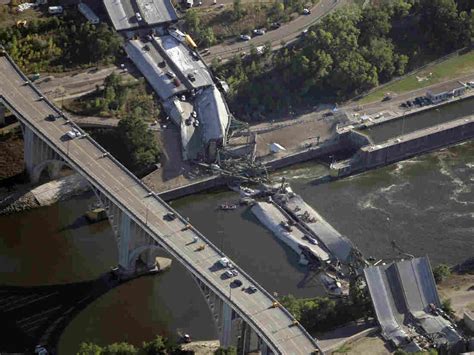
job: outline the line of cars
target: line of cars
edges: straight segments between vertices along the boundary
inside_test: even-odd
[[[222,268],[226,269],[222,275],[223,280],[224,279],[230,279],[235,277],[238,276],[238,272],[235,268],[234,266],[227,257],[222,257],[215,263],[221,268]],[[257,288],[254,285],[250,285],[242,289],[243,290],[250,294],[257,292]],[[230,286],[233,288],[237,287],[241,287],[243,284],[241,280],[239,279],[235,279],[231,282]]]
[[[72,129],[67,132],[66,131],[65,137],[71,139],[83,137],[87,136],[85,135],[87,134],[80,131],[80,130],[74,127],[72,127]],[[46,116],[46,120],[52,122],[56,121],[63,116],[60,115],[50,114]]]
[[[407,101],[400,104],[400,107],[407,108],[411,108],[415,106],[421,107],[425,106],[430,105],[432,104],[431,100],[428,97],[424,96],[419,96],[412,100],[407,100]]]

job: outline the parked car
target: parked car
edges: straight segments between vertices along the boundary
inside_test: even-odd
[[[303,14],[306,15],[307,15],[311,14],[311,10],[307,8],[304,8],[303,10]]]
[[[173,72],[169,71],[167,73],[166,71],[166,76],[167,74],[168,78],[172,79],[176,77],[176,76]]]
[[[272,24],[271,22],[270,28],[273,29],[279,29],[277,28],[281,27],[281,23],[279,22],[273,22]]]
[[[196,80],[195,75],[191,73],[190,72],[187,76],[190,81],[193,82]]]
[[[197,117],[198,116],[196,111],[192,111],[191,114],[192,117],[196,119]]]
[[[305,29],[301,32],[301,36],[303,37],[306,36],[309,31],[309,28],[306,29]]]
[[[137,21],[142,21],[142,17],[140,13],[138,11],[135,15]]]
[[[244,41],[248,41],[251,40],[251,36],[249,35],[242,34],[239,38]]]
[[[185,124],[188,126],[192,124],[192,118],[188,118],[185,120]]]
[[[199,127],[200,122],[198,121],[200,120],[194,120],[193,125],[195,128]]]
[[[265,28],[261,28],[259,29],[255,29],[252,31],[254,35],[264,35],[266,33],[266,29]]]
[[[316,239],[310,236],[306,235],[304,235],[303,238],[304,239],[308,241],[309,242],[314,245],[318,245],[318,243]]]

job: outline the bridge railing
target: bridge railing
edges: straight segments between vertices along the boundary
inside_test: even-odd
[[[151,193],[150,197],[155,199],[167,210],[174,213],[181,222],[185,225],[190,224],[183,216],[169,205],[164,202],[160,197],[124,166],[112,155],[108,153],[107,157],[149,194]],[[249,323],[253,324],[257,333],[259,333],[260,337],[267,340],[268,345],[272,344],[273,351],[277,352],[278,347],[266,336],[262,333],[258,331],[258,325],[232,300],[226,294],[202,277],[201,279],[207,286],[233,306],[234,309],[238,310],[239,315]],[[84,133],[64,112],[60,110],[36,88],[36,87],[22,72],[8,54],[5,54],[10,63],[18,74],[35,92],[52,110],[68,120],[70,125]],[[66,154],[55,147],[55,143],[48,137],[36,128],[35,132],[43,138],[52,148],[73,166],[84,174],[88,175],[89,179],[97,183],[96,187],[100,189],[100,185],[93,176],[90,175],[73,162]],[[154,235],[156,232],[152,230],[131,210],[120,202],[111,194],[106,191],[102,192],[124,210],[131,214],[136,223],[140,225],[143,229],[147,230],[149,234]],[[269,299],[271,303],[277,300],[271,294],[251,277],[235,263],[236,268],[240,273],[244,277],[255,286]],[[225,254],[195,228],[191,227],[192,232],[196,234],[220,256],[224,258]],[[168,251],[176,258],[193,270],[195,274],[202,275],[202,273],[189,262],[173,251],[173,247],[168,244]],[[8,103],[4,97],[2,100],[17,117],[21,117],[24,121],[28,122],[29,120],[16,110],[12,103]],[[107,152],[104,148],[88,135],[84,135],[87,140],[103,153]],[[301,324],[297,325],[301,332],[314,342],[315,347],[319,348],[316,341]],[[292,321],[295,317],[284,307],[278,308]],[[165,238],[162,237],[158,242],[167,244]]]

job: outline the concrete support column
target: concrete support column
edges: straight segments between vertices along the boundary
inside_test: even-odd
[[[221,314],[222,324],[222,328],[220,334],[220,339],[221,347],[227,348],[232,345],[232,309],[227,303],[223,302]]]
[[[22,128],[24,140],[24,158],[26,170],[32,183],[37,183],[43,170],[47,169],[50,178],[55,179],[59,177],[61,169],[64,163],[54,150],[53,150],[26,126],[22,124]]]
[[[119,212],[119,235],[118,242],[119,266],[128,271],[130,267],[129,264],[129,247],[131,236],[131,222],[130,217],[123,213],[124,212]]]
[[[0,105],[0,126],[6,125],[5,124],[5,107],[2,105]]]

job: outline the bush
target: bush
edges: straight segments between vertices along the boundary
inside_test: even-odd
[[[451,272],[451,270],[449,266],[445,264],[438,264],[433,270],[433,275],[436,283],[438,284],[442,282],[445,279],[450,276]]]

